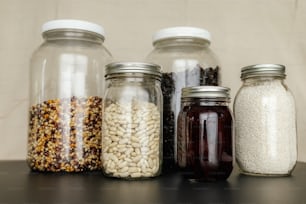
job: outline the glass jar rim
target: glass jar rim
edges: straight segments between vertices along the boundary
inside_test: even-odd
[[[261,77],[266,77],[264,76],[271,77],[277,77],[284,78],[286,77],[285,70],[285,66],[280,64],[254,64],[256,65],[252,65],[244,67],[241,70],[241,79],[243,80],[248,78]]]

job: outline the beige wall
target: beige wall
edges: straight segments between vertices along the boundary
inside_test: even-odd
[[[0,123],[0,159],[24,159],[26,155],[27,121],[28,91],[27,87],[28,83],[29,61],[32,52],[42,41],[40,33],[41,24],[48,20],[59,18],[76,18],[95,22],[104,26],[107,33],[105,44],[117,60],[142,60],[151,49],[151,36],[153,32],[164,27],[184,25],[203,27],[210,31],[213,37],[212,48],[219,57],[223,67],[223,85],[231,87],[233,98],[241,84],[239,76],[241,66],[257,63],[280,63],[287,66],[287,83],[296,97],[298,114],[298,123],[299,161],[306,161],[306,116],[305,112],[306,106],[306,1],[302,0],[85,0],[0,0]]]

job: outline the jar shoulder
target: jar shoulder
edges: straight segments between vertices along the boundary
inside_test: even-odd
[[[250,96],[254,95],[254,96],[258,95],[265,96],[265,95],[269,96],[286,95],[289,97],[293,97],[293,95],[291,91],[284,81],[276,82],[273,81],[269,82],[265,82],[251,83],[247,84],[247,83],[242,84],[242,85],[237,92],[236,97],[237,98],[246,95],[250,95]]]
[[[59,52],[57,53],[66,52],[82,52],[90,54],[95,52],[98,53],[104,53],[107,55],[112,56],[109,50],[102,44],[83,42],[67,42],[64,41],[60,42],[44,42],[34,51],[33,55],[41,53],[50,52]]]
[[[285,105],[287,110],[295,110],[295,99],[293,94],[285,83],[286,82],[274,83],[270,84],[255,84],[257,85],[250,84],[241,86],[236,95],[234,101],[233,105],[235,114],[238,109],[245,107],[259,106],[268,107],[274,107],[274,109],[280,108],[284,108]]]
[[[71,57],[77,56],[81,57],[86,58],[87,62],[89,60],[93,60],[96,62],[100,62],[106,64],[111,62],[112,60],[112,56],[110,52],[103,46],[96,46],[92,47],[88,46],[72,46],[60,45],[49,43],[43,43],[34,51],[31,57],[31,64],[42,63],[47,60],[64,60],[64,59],[66,55],[66,58],[70,56]]]
[[[157,60],[161,59],[166,58],[169,60],[178,59],[190,58],[199,59],[211,58],[216,61],[218,61],[216,54],[209,48],[198,47],[194,47],[190,46],[191,47],[184,46],[186,47],[175,47],[159,48],[155,48],[148,54],[147,59],[150,60]]]

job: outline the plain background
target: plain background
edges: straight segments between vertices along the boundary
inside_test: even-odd
[[[306,0],[300,0],[0,0],[0,139],[0,160],[8,160],[25,159],[26,155],[27,131],[27,123],[29,71],[29,60],[33,51],[37,48],[42,41],[41,32],[41,25],[48,20],[67,18],[91,21],[103,26],[106,31],[106,38],[105,45],[111,52],[116,60],[143,60],[152,48],[151,37],[153,33],[162,28],[174,26],[194,26],[204,28],[212,33],[212,42],[211,47],[218,56],[222,65],[223,85],[232,88],[231,94],[233,99],[241,84],[240,77],[240,70],[243,66],[260,63],[277,63],[287,65],[287,77],[286,82],[296,97],[297,110],[299,161],[306,161],[306,117],[306,68]]]

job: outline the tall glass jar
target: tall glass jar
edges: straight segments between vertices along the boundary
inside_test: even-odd
[[[233,122],[231,113],[228,107],[229,99],[229,88],[217,86],[198,86],[194,87],[182,88],[182,105],[178,120],[178,143],[177,141],[178,156],[177,160],[180,167],[191,174],[190,178],[207,181],[214,180],[224,180],[228,178],[231,172],[233,167],[232,130]]]
[[[285,66],[276,64],[259,64],[242,68],[241,73],[241,78],[243,82],[242,86],[236,96],[234,104],[234,113],[236,124],[236,135],[235,142],[237,162],[242,172],[242,173],[254,175],[277,176],[290,175],[295,166],[297,159],[297,146],[296,121],[295,102],[293,96],[284,81],[285,77]]]
[[[111,61],[111,55],[103,45],[104,39],[104,31],[101,26],[89,22],[76,20],[54,20],[44,24],[42,29],[43,43],[33,54],[31,59],[30,80],[30,87],[29,128],[27,162],[32,170],[54,172],[62,171],[69,172],[77,172],[89,170],[95,170],[101,168],[101,146],[102,98],[104,91],[104,66]]]
[[[163,141],[164,147],[163,153],[164,157],[163,170],[165,172],[175,170],[176,146],[176,135],[177,119],[180,108],[181,89],[185,87],[205,85],[220,85],[221,81],[220,72],[220,65],[215,55],[210,48],[211,37],[208,31],[200,28],[190,27],[172,27],[157,31],[153,37],[153,43],[154,49],[147,57],[148,61],[161,65],[163,74],[162,75],[162,88],[164,99],[164,124],[163,131],[164,137]]]
[[[103,104],[103,119],[102,128],[103,126],[102,149],[103,173],[107,176],[128,179],[146,178],[158,176],[160,173],[162,161],[162,96],[160,84],[161,74],[159,66],[154,64],[135,62],[120,62],[107,65],[106,76],[107,87]]]

